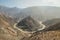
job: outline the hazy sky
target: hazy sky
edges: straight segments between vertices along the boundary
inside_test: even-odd
[[[16,5],[16,7],[23,8],[33,6],[55,6],[60,7],[60,0],[0,0],[0,5],[3,5],[11,7],[15,7]]]

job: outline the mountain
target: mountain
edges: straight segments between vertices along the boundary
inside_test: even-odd
[[[44,29],[44,31],[48,31],[52,30],[52,31],[56,30],[60,30],[60,22],[57,23],[48,27]]]
[[[21,9],[16,7],[10,8],[5,6],[1,6],[0,4],[0,13],[2,13],[9,16],[15,17],[15,16],[18,12],[19,14]]]
[[[7,16],[3,14],[0,14],[0,20],[1,22],[0,23],[5,24],[3,23],[4,21],[7,22],[12,25],[16,22],[15,21],[12,17]],[[12,22],[12,23],[11,24],[11,22]]]
[[[60,40],[60,16],[59,16],[59,13],[60,13],[60,8],[59,7],[40,6],[40,7],[29,7],[29,8],[26,8],[21,10],[18,8],[15,7],[15,8],[9,8],[10,7],[0,6],[0,40]],[[46,25],[46,28],[41,31],[37,29],[40,29],[42,27],[38,20],[43,21],[43,24]],[[13,17],[19,18],[19,22],[18,23],[16,23],[16,19],[14,19]],[[36,32],[31,33],[31,31],[36,31]],[[16,26],[15,24],[17,24]],[[19,10],[18,9],[19,9]],[[17,11],[17,12],[16,11]],[[19,11],[19,12],[18,11]],[[54,19],[55,18],[55,19]],[[37,31],[36,30],[37,30]]]
[[[36,30],[43,28],[39,25],[41,24],[36,20],[31,17],[32,16],[27,16],[27,17],[18,22],[16,26],[24,30],[25,31],[29,31],[27,32],[31,31],[29,32],[38,31]]]
[[[15,7],[11,8],[3,6],[0,6],[0,13],[2,13],[13,17],[19,20],[21,20],[21,19],[26,17],[30,15],[31,16],[35,19],[42,21],[43,21],[55,18],[60,18],[60,10],[59,12],[60,8],[60,7],[56,7],[52,6],[54,7],[50,6],[36,6],[25,8],[21,9],[23,8],[19,8]]]
[[[16,33],[11,24],[13,24],[12,20],[8,21],[10,20],[5,16],[6,15],[0,14],[0,39],[3,40],[9,40],[7,39],[12,40],[14,40],[14,37],[11,35],[16,35]],[[13,37],[13,39],[9,38],[9,37]],[[9,35],[10,35],[11,36],[9,36]]]
[[[51,26],[50,26],[47,28],[46,28],[39,32],[38,31],[34,33],[29,37],[27,37],[21,40],[60,40],[60,22],[55,24]]]
[[[52,6],[54,7],[50,6],[32,6],[34,7],[30,7],[22,9],[20,13],[19,14],[18,13],[16,17],[24,18],[25,17],[30,15],[30,16],[34,17],[34,18],[39,20],[42,21],[43,21],[55,18],[60,18],[60,7],[56,7]]]
[[[60,22],[60,18],[52,18],[54,19],[47,20],[42,23],[48,27],[56,24]]]
[[[23,31],[20,29],[16,27],[14,27],[15,21],[15,20],[8,16],[3,15],[5,14],[0,14],[0,40],[18,40],[22,39],[22,38],[27,36],[28,38],[29,34],[28,33]]]

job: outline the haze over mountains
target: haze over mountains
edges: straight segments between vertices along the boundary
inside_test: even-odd
[[[20,18],[24,18],[30,15],[31,16],[35,18],[35,19],[42,20],[42,21],[47,20],[53,18],[60,18],[60,10],[59,12],[60,8],[60,7],[56,7],[48,6],[36,6],[25,8],[21,9],[23,8],[19,8],[15,7],[11,8],[3,6],[0,6],[0,12],[5,13],[3,14],[10,15],[11,16],[19,19]]]
[[[60,18],[59,13],[60,15],[60,10],[59,12],[60,8],[59,7],[55,7],[45,6],[41,6],[39,7],[31,7],[23,9],[20,13],[22,14],[21,17],[24,13],[24,16],[27,15],[25,16],[29,15],[33,16],[35,19],[44,20],[50,19],[53,18]],[[19,14],[18,13],[18,15],[19,15]]]
[[[0,13],[2,13],[9,16],[13,16],[13,18],[15,14],[19,13],[21,9],[20,9],[16,7],[11,8],[4,6],[0,6]]]

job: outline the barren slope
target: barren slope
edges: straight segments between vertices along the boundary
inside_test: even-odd
[[[13,22],[15,21],[10,18],[5,16],[6,15],[0,14],[0,40],[19,40],[24,37],[28,36],[28,33],[26,33],[23,31],[21,31],[21,29],[14,28],[14,24],[13,26],[14,23]]]

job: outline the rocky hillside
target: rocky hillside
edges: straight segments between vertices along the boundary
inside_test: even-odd
[[[58,23],[54,25],[49,27],[50,28],[47,28],[43,30],[41,31],[43,32],[37,32],[33,33],[30,37],[28,37],[21,40],[60,40],[60,23]]]
[[[45,24],[47,26],[55,25],[55,24],[60,22],[60,18],[52,18],[54,19],[47,20],[42,23]]]
[[[0,40],[19,40],[24,37],[28,36],[28,33],[26,33],[20,29],[18,29],[17,27],[13,27],[15,26],[11,24],[14,24],[14,20],[13,19],[6,16],[2,14],[0,14]]]
[[[58,31],[54,31],[42,32],[35,33],[31,35],[32,36],[22,39],[23,40],[60,40],[60,30]]]
[[[17,23],[17,27],[18,27],[24,30],[24,31],[28,31],[32,32],[33,31],[38,31],[36,30],[43,28],[39,25],[41,24],[36,20],[30,16],[27,16],[27,17],[23,19],[19,22]]]
[[[18,25],[16,26],[19,26],[19,27],[17,27],[16,28],[15,21],[12,17],[6,16],[4,14],[0,14],[0,40],[60,40],[60,22],[56,22],[55,24],[45,28],[46,29],[40,30],[42,31],[37,31],[33,33],[27,32],[22,30],[22,28],[20,28],[18,28],[21,27],[25,28],[23,27],[27,27],[25,29],[31,30],[31,29],[35,30],[37,28],[38,29],[40,24],[38,23],[39,22],[29,16],[25,18],[18,23],[17,22]],[[37,27],[36,28],[36,26],[37,26]],[[30,28],[31,27],[33,28]]]

